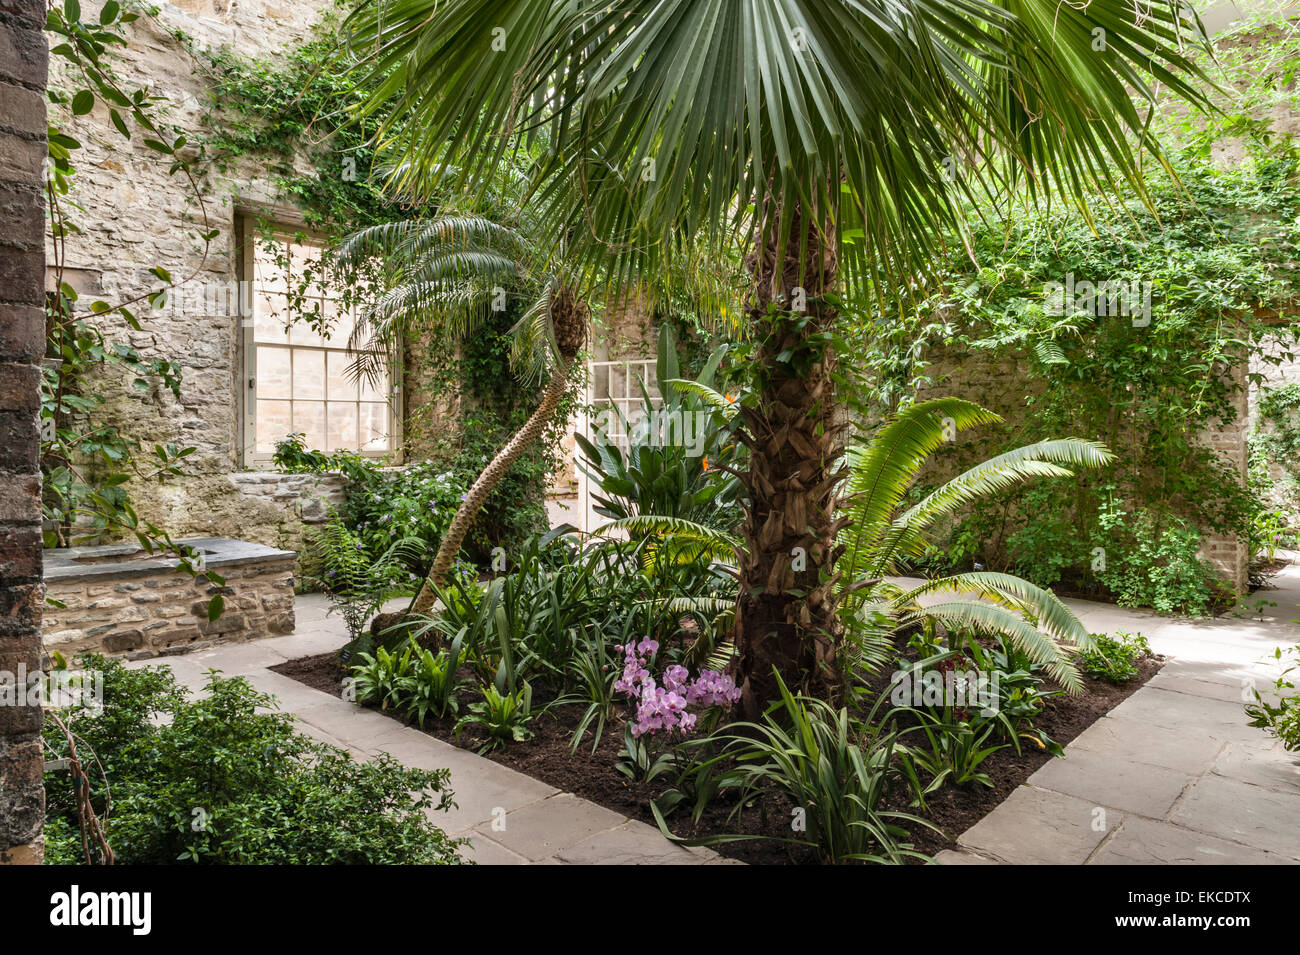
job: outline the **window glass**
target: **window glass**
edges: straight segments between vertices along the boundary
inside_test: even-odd
[[[274,452],[275,444],[293,432],[302,432],[309,448],[329,452],[348,450],[380,455],[394,449],[394,417],[391,399],[391,377],[386,368],[377,381],[358,380],[348,372],[356,357],[346,352],[355,324],[355,313],[321,277],[321,248],[286,237],[258,235],[254,238],[252,314],[244,323],[245,333],[253,336],[246,353],[251,364],[252,394],[249,406],[255,417],[251,429],[255,437],[255,457],[264,460]]]

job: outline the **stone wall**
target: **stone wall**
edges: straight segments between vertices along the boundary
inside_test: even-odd
[[[137,659],[188,652],[222,643],[243,642],[261,637],[286,634],[294,630],[294,553],[242,542],[217,539],[199,539],[184,542],[205,552],[208,566],[224,577],[224,587],[176,571],[174,559],[141,559],[137,548],[108,546],[49,551],[45,574],[48,597],[62,606],[45,610],[44,646],[71,659],[76,652],[95,652]],[[218,593],[224,595],[225,611],[215,620],[208,620],[208,602]]]
[[[930,384],[918,390],[917,401],[950,396],[970,400],[1002,416],[1003,423],[962,432],[955,442],[937,451],[921,480],[929,482],[945,479],[1009,447],[1033,412],[1032,399],[1046,386],[1042,380],[1028,377],[1028,359],[1014,348],[993,351],[935,347],[924,356],[932,363],[926,370]],[[1229,371],[1237,387],[1233,401],[1237,416],[1234,421],[1205,429],[1198,440],[1221,455],[1244,484],[1247,475],[1248,389],[1246,384],[1248,364],[1244,359]],[[1201,554],[1214,564],[1239,591],[1244,592],[1248,580],[1249,550],[1247,542],[1238,537],[1207,533]],[[1083,439],[1103,439],[1100,434],[1074,434]],[[1123,456],[1122,446],[1111,449]]]
[[[1248,405],[1250,390],[1247,377],[1249,361],[1243,354],[1227,373],[1235,388],[1231,401],[1236,416],[1231,422],[1219,422],[1218,426],[1205,429],[1198,436],[1199,442],[1215,451],[1230,467],[1232,472],[1244,487],[1248,479],[1248,438],[1249,422]],[[1247,588],[1251,555],[1249,542],[1241,537],[1210,532],[1206,534],[1202,547],[1202,555],[1218,568],[1243,596]]]
[[[216,303],[196,294],[181,294],[169,308],[141,311],[142,331],[131,330],[115,318],[98,320],[109,340],[129,343],[145,357],[179,361],[183,378],[178,399],[163,388],[143,397],[131,388],[131,375],[107,378],[100,385],[109,402],[96,418],[149,445],[170,442],[198,450],[184,462],[184,474],[161,483],[133,483],[128,487],[141,514],[175,535],[237,536],[285,549],[302,550],[301,514],[316,507],[279,491],[265,495],[235,475],[242,469],[239,409],[239,315],[202,313]],[[195,276],[186,289],[225,288],[241,277],[237,269],[240,211],[274,206],[277,197],[268,170],[246,158],[223,170],[201,162],[198,166],[208,227],[218,231],[205,256],[196,236],[204,226],[198,203],[184,176],[168,174],[169,162],[143,145],[138,135],[127,141],[113,129],[106,107],[100,102],[88,116],[73,118],[61,111],[55,118],[84,145],[74,157],[77,173],[71,198],[87,210],[73,215],[85,233],[68,239],[66,280],[81,292],[115,302],[159,287],[149,269],[161,265],[177,278]],[[204,112],[211,106],[203,70],[177,32],[201,48],[232,47],[245,57],[273,57],[308,33],[322,11],[335,8],[332,0],[177,0],[161,5],[158,18],[143,17],[126,28],[131,45],[115,53],[114,68],[126,88],[143,87],[164,98],[161,117],[196,139],[202,137]],[[95,20],[102,3],[84,0],[82,19]],[[56,64],[51,83],[70,85]]]
[[[297,552],[299,573],[308,573],[312,571],[311,548],[313,530],[328,521],[333,509],[342,505],[346,499],[346,479],[341,472],[306,473],[238,472],[226,476],[238,494],[238,524],[212,529],[214,534],[236,534],[241,538],[285,550]]]
[[[39,363],[44,351],[42,161],[46,153],[45,96],[47,53],[42,31],[46,4],[37,0],[0,0],[0,677],[12,687],[21,671],[36,678],[41,660],[42,559],[40,522],[39,431]],[[44,814],[42,720],[41,707],[21,704],[0,706],[0,864],[39,863],[42,857],[41,829]]]

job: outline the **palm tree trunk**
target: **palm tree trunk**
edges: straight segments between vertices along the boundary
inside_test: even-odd
[[[560,405],[567,387],[572,361],[571,357],[556,368],[537,407],[527,420],[482,472],[468,491],[443,537],[429,573],[407,614],[426,614],[436,602],[435,588],[443,585],[466,536],[488,496],[511,467],[541,434]]]
[[[563,399],[571,369],[586,340],[588,313],[585,303],[578,298],[573,290],[560,282],[552,287],[550,303],[550,327],[558,350],[557,365],[536,409],[479,476],[466,494],[442,540],[428,574],[412,604],[405,613],[378,614],[372,622],[370,633],[376,640],[410,616],[429,613],[436,601],[435,588],[442,586],[474,520],[490,493],[513,464],[542,433]]]
[[[837,522],[835,515],[836,490],[842,475],[839,435],[843,426],[833,391],[834,352],[816,336],[830,329],[835,313],[824,297],[834,283],[837,256],[829,216],[819,223],[803,209],[793,210],[791,238],[783,250],[773,237],[780,212],[768,201],[764,226],[759,229],[752,267],[758,292],[749,316],[755,327],[762,387],[757,407],[744,409],[750,455],[747,475],[748,503],[743,531],[748,546],[742,560],[736,627],[741,705],[747,717],[756,718],[778,693],[774,668],[790,686],[834,700],[842,686],[836,651],[840,632],[834,599]]]

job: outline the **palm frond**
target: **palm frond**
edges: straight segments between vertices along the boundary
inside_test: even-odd
[[[704,402],[708,407],[717,412],[727,421],[732,421],[739,413],[741,406],[736,400],[721,393],[702,382],[673,378],[661,382],[661,386],[671,387],[681,394],[694,396]]]
[[[1006,639],[1035,663],[1043,665],[1051,678],[1070,694],[1079,694],[1084,688],[1078,670],[1065,649],[1051,636],[1026,621],[1018,612],[994,604],[967,600],[952,600],[914,608],[900,615],[899,620],[903,626],[921,624],[928,620],[936,621],[951,630],[965,630]]]
[[[960,596],[976,596],[993,601],[1028,616],[1051,635],[1081,650],[1092,649],[1092,637],[1077,616],[1052,592],[1014,575],[990,571],[970,571],[934,580],[899,595],[894,602],[899,605],[910,605],[923,596],[950,592]]]
[[[894,513],[927,457],[946,441],[953,440],[958,432],[973,426],[1000,421],[1000,417],[968,401],[952,398],[938,398],[912,405],[882,427],[865,446],[851,447],[846,454],[849,472],[845,490],[847,505],[845,513],[852,523],[848,546],[840,568],[847,580],[878,576],[888,569],[887,562],[891,556],[879,546],[891,527]]]
[[[880,547],[882,552],[918,557],[926,543],[924,534],[936,519],[949,516],[970,502],[1002,491],[1033,478],[1070,477],[1074,472],[1069,468],[1101,468],[1112,462],[1115,456],[1101,443],[1074,438],[1042,440],[999,454],[976,465],[937,488],[915,505],[895,517],[890,528],[881,538]]]
[[[1165,161],[1147,126],[1157,87],[1200,107],[1210,108],[1190,47],[1208,47],[1203,26],[1184,4],[1146,4],[1136,16],[1131,0],[1100,0],[1074,5],[1051,0],[771,0],[763,3],[607,0],[363,0],[347,20],[350,44],[372,89],[360,113],[378,120],[378,136],[401,165],[392,185],[418,198],[446,185],[445,167],[455,166],[457,187],[482,196],[521,148],[536,150],[529,197],[540,202],[544,236],[578,264],[606,263],[605,277],[620,283],[631,263],[669,262],[687,237],[701,234],[715,248],[752,234],[753,216],[800,206],[825,212],[837,235],[852,230],[862,238],[841,248],[841,270],[848,284],[905,297],[954,232],[960,235],[969,199],[1022,187],[1030,200],[1048,204],[1061,195],[1089,216],[1087,198],[1127,191],[1144,198],[1143,155]],[[797,223],[782,213],[777,243],[781,255]]]

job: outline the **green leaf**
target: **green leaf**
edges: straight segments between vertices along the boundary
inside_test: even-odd
[[[85,115],[91,112],[95,103],[95,97],[93,92],[89,90],[81,90],[75,94],[72,100],[71,110],[74,115],[79,116]]]
[[[130,139],[131,133],[119,111],[115,109],[110,108],[110,118],[114,126],[123,137]]]
[[[106,26],[113,22],[117,17],[120,11],[120,5],[118,0],[107,0],[101,11],[99,19],[100,24]]]
[[[209,601],[207,613],[209,622],[215,621],[222,615],[224,608],[224,599],[222,595],[218,594]]]

